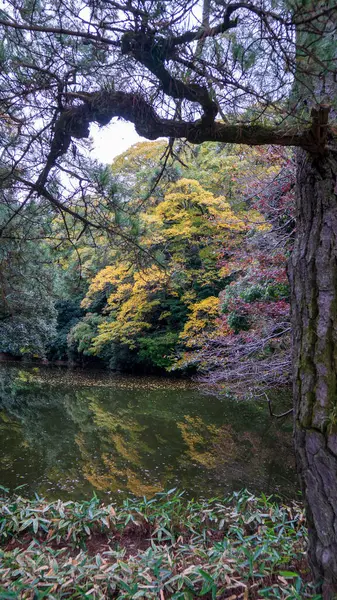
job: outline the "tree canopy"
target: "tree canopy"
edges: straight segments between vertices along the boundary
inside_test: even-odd
[[[152,140],[159,137],[182,138],[197,144],[207,141],[300,146],[318,153],[333,135],[333,129],[326,126],[330,108],[334,102],[333,83],[336,55],[335,41],[336,9],[334,1],[323,3],[271,1],[267,2],[224,2],[220,0],[162,2],[158,0],[93,2],[80,1],[32,3],[4,2],[0,15],[1,41],[1,115],[3,139],[2,161],[12,170],[21,165],[15,176],[27,199],[37,194],[49,201],[55,210],[75,214],[85,227],[102,228],[114,233],[116,224],[107,220],[103,198],[89,218],[85,211],[86,202],[103,186],[99,170],[87,157],[81,140],[88,138],[92,122],[104,126],[116,117],[133,122],[138,133]],[[105,180],[105,200],[111,198],[111,189]],[[322,106],[311,111],[311,104]]]

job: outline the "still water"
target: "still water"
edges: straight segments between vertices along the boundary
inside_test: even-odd
[[[88,372],[0,365],[0,484],[11,489],[23,484],[26,495],[36,492],[46,498],[80,499],[90,498],[95,491],[100,498],[114,500],[126,495],[151,496],[156,492],[174,487],[185,490],[188,496],[210,497],[246,487],[252,491],[278,494],[286,498],[295,497],[298,486],[295,473],[291,434],[291,418],[282,423],[270,418],[265,402],[237,402],[228,398],[219,399],[202,392],[188,381],[171,381],[164,379],[126,377]],[[275,403],[275,410],[282,411],[289,406],[289,397]]]

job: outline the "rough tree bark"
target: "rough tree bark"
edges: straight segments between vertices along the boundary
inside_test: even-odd
[[[324,600],[337,599],[337,183],[337,154],[328,151],[314,156],[299,148],[298,153],[297,197],[297,233],[295,246],[289,265],[289,274],[292,292],[293,360],[295,430],[294,434],[297,462],[306,505],[309,529],[309,559],[316,579],[322,582]]]

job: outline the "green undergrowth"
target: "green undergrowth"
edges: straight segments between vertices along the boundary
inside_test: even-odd
[[[233,494],[230,498],[193,501],[184,500],[183,494],[175,491],[159,494],[149,500],[126,500],[121,506],[101,504],[97,497],[87,502],[48,502],[40,498],[28,500],[18,495],[9,497],[4,489],[0,501],[0,599],[70,599],[132,598],[188,600],[201,597],[208,599],[286,599],[321,598],[313,590],[305,557],[306,529],[301,505],[294,503],[290,506],[275,503],[265,496],[256,497],[245,491]]]

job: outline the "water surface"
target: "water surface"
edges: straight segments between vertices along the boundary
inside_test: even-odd
[[[190,497],[210,497],[246,487],[254,492],[280,495],[286,498],[294,497],[298,488],[294,465],[290,418],[282,423],[270,418],[265,402],[237,402],[228,398],[219,399],[202,392],[189,382],[140,377],[136,378],[68,370],[14,366],[0,366],[0,484],[11,489],[26,483],[25,494],[35,492],[47,498],[79,499],[91,497],[95,491],[100,498],[115,500],[126,495],[151,496],[156,492],[174,487],[183,488]],[[289,406],[289,396],[274,406],[280,412]]]

